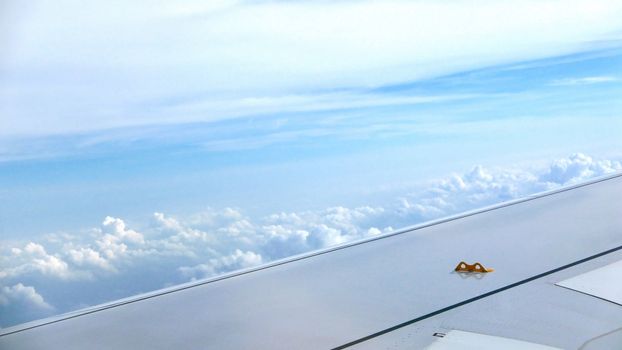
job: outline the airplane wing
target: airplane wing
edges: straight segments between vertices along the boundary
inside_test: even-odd
[[[622,175],[617,175],[403,230],[389,235],[332,248],[212,279],[187,284],[35,322],[0,330],[0,349],[168,349],[197,348],[220,349],[403,349],[587,349],[622,348]],[[462,261],[494,268],[494,273],[457,273],[454,268]]]

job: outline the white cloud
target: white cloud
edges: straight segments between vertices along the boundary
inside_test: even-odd
[[[564,185],[576,184],[591,178],[622,171],[622,165],[619,161],[597,160],[583,154],[578,153],[565,158],[553,161],[547,168],[536,171],[529,171],[513,169],[507,169],[492,171],[479,166],[474,167],[471,171],[464,174],[455,174],[445,179],[437,181],[425,191],[413,193],[403,198],[399,211],[412,222],[427,220],[478,208],[522,197],[536,193],[557,188]]]
[[[250,251],[243,252],[237,248],[234,253],[217,259],[210,259],[208,263],[201,264],[191,267],[184,266],[179,268],[180,273],[187,278],[195,279],[198,278],[206,278],[227,272],[260,265],[263,261],[261,255]]]
[[[181,2],[175,1],[97,2],[86,8],[78,2],[10,1],[4,6],[3,31],[9,34],[3,59],[4,74],[0,93],[4,135],[62,133],[134,125],[212,120],[274,110],[290,110],[371,104],[397,103],[381,96],[326,94],[327,90],[360,89],[398,83],[500,64],[561,55],[585,50],[592,43],[619,39],[622,4],[616,0],[490,1],[351,1],[319,2],[263,1]]]
[[[540,181],[556,184],[568,184],[577,183],[589,178],[622,171],[622,166],[620,162],[607,160],[596,161],[590,157],[580,153],[572,155],[568,158],[561,159],[554,161],[549,170],[544,174],[540,176]]]
[[[107,216],[104,220],[102,224],[102,228],[103,232],[110,234],[117,238],[118,240],[138,244],[144,244],[144,238],[142,234],[130,229],[127,229],[124,221],[120,219]]]
[[[0,270],[0,279],[14,277],[30,273],[38,273],[46,276],[65,280],[78,279],[88,277],[84,274],[78,273],[70,270],[68,264],[60,257],[55,254],[48,254],[44,247],[40,244],[29,242],[22,249],[15,247],[11,249],[12,253],[12,258],[9,265]]]
[[[87,247],[81,247],[77,249],[71,249],[67,251],[67,254],[70,258],[72,262],[79,266],[88,266],[88,265],[101,268],[101,269],[111,271],[116,271],[116,269],[104,258],[100,252],[96,251],[91,248]]]
[[[590,85],[594,84],[616,82],[620,80],[616,77],[610,76],[590,76],[592,77],[574,78],[570,78],[555,80],[549,84],[555,86],[567,86],[586,85]]]
[[[40,294],[39,295],[33,286],[24,286],[21,282],[10,287],[6,286],[0,287],[0,307],[5,307],[14,304],[22,304],[29,308],[34,308],[44,310],[51,310],[54,308],[49,304],[48,304]]]
[[[179,221],[171,217],[167,217],[162,213],[155,212],[153,216],[154,220],[155,228],[163,234],[169,236],[171,240],[176,242],[181,241],[188,242],[197,241],[210,241],[211,237],[205,232],[182,225]]]
[[[5,285],[0,280],[0,328],[10,326],[18,323],[25,322],[52,315],[58,310],[45,300],[42,295],[38,293],[36,289],[32,286],[25,285],[22,283],[17,283],[11,286]]]
[[[25,252],[35,256],[46,256],[47,254],[43,246],[42,245],[31,242],[29,242],[24,248]],[[21,251],[18,249],[15,251],[19,254]]]

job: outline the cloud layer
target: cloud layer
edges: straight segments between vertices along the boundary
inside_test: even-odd
[[[50,234],[35,242],[1,242],[0,305],[3,327],[24,320],[18,313],[38,317],[54,310],[53,301],[45,301],[39,290],[48,288],[47,281],[61,288],[96,285],[104,290],[114,284],[122,288],[121,297],[190,280],[205,278],[298,254],[392,231],[398,228],[568,185],[577,183],[593,177],[622,171],[622,165],[619,161],[597,160],[582,154],[575,155],[554,161],[546,168],[533,170],[503,169],[493,170],[478,166],[463,174],[455,174],[428,184],[388,203],[350,208],[339,206],[316,211],[282,212],[259,218],[247,217],[243,211],[235,208],[211,209],[183,217],[174,217],[161,213],[154,213],[150,222],[140,225],[140,229],[130,227],[122,218],[105,217],[99,227],[73,234]],[[82,306],[104,301],[113,295],[104,295],[102,300],[93,300],[85,293],[76,304]]]
[[[344,106],[395,103],[381,94],[370,97],[360,93],[332,93],[345,90],[363,91],[368,88],[407,82],[501,64],[558,56],[604,46],[620,38],[622,4],[614,0],[490,1],[338,1],[334,2],[288,1],[222,1],[207,5],[202,1],[99,2],[85,8],[80,2],[64,0],[52,3],[41,1],[7,1],[3,7],[2,28],[7,38],[3,44],[0,116],[4,125],[0,133],[8,135],[64,133],[137,125],[215,120],[262,112],[318,108],[313,106]]]

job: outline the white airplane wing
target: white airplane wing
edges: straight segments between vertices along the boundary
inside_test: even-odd
[[[618,175],[404,230],[393,234],[296,257],[257,268],[163,290],[35,322],[0,330],[0,349],[241,349],[579,349],[622,348],[622,186],[622,176]],[[453,270],[460,261],[495,268],[493,273],[458,273]]]

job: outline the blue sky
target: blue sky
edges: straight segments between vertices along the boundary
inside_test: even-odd
[[[5,201],[1,228],[6,237],[69,229],[92,223],[107,215],[144,216],[156,210],[177,212],[196,211],[206,206],[241,207],[262,214],[278,211],[364,203],[366,198],[388,187],[397,187],[481,164],[498,166],[552,159],[578,151],[608,159],[620,157],[622,121],[620,117],[622,84],[618,77],[622,63],[622,49],[608,49],[528,62],[526,66],[504,65],[413,82],[362,90],[353,94],[394,102],[381,105],[253,115],[217,122],[119,128],[65,135],[31,136],[7,142],[16,160],[5,160],[0,165]]]
[[[0,303],[0,327],[228,271],[359,238],[622,170],[622,5],[613,1],[532,1],[471,3],[466,1],[366,2],[163,2],[152,5],[105,2],[86,8],[70,1],[51,6],[43,2],[21,3],[7,2],[9,36],[1,41],[6,53],[0,57]]]

